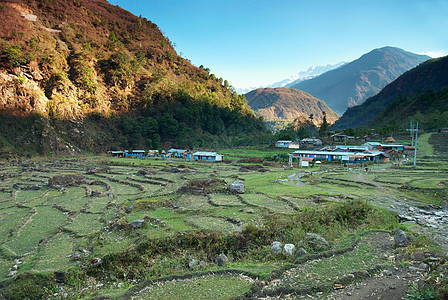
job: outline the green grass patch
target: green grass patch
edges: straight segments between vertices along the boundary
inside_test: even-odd
[[[279,213],[283,213],[290,214],[294,212],[293,208],[283,201],[282,201],[278,199],[273,199],[261,194],[243,194],[241,196],[244,201],[245,202],[251,205],[268,209],[269,211]]]
[[[104,225],[100,220],[102,215],[97,214],[81,213],[77,213],[74,220],[63,228],[76,233],[77,235],[84,236],[100,231]]]
[[[66,216],[56,209],[51,207],[42,206],[35,208],[36,213],[32,215],[26,224],[21,227],[11,240],[7,243],[5,245],[11,252],[17,255],[22,255],[25,253],[33,251],[38,245],[40,240],[50,237],[57,232],[58,227],[66,224],[67,220]]]
[[[239,296],[249,291],[254,282],[248,278],[240,276],[219,276],[207,275],[205,276],[177,281],[160,282],[146,288],[145,292],[139,295],[144,299],[224,299],[228,299]]]
[[[7,241],[10,230],[17,229],[19,225],[29,212],[29,209],[26,209],[14,207],[6,210],[1,210],[0,219],[0,243],[4,244],[3,243]]]
[[[176,199],[176,203],[179,207],[180,210],[187,211],[197,211],[212,210],[214,207],[208,203],[208,198],[204,196],[198,195],[194,195],[184,194],[186,195],[182,195]]]
[[[222,232],[231,232],[235,230],[236,229],[236,225],[222,219],[218,218],[211,217],[205,216],[194,216],[186,218],[186,221],[196,227],[201,229]]]
[[[227,194],[211,194],[210,197],[211,201],[216,205],[223,206],[240,206],[244,205],[235,195]]]
[[[184,222],[184,220],[185,216],[183,215],[178,214],[168,209],[164,208],[160,208],[149,213],[150,217],[164,221],[168,227],[176,231],[182,231],[180,232],[191,230],[195,228],[190,225]]]
[[[429,142],[429,140],[431,136],[433,133],[425,133],[418,136],[417,148],[418,147],[417,151],[418,156],[432,156],[434,155],[434,151],[432,146]]]
[[[68,235],[64,233],[58,233],[49,240],[45,245],[40,247],[36,260],[35,264],[32,268],[33,271],[38,272],[52,272],[60,270],[64,270],[70,266],[70,261],[74,261],[72,257],[67,257],[73,254],[73,238]]]

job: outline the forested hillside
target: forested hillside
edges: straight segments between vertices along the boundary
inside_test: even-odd
[[[26,153],[69,152],[81,150],[104,152],[111,149],[125,147],[150,147],[173,146],[190,148],[258,142],[267,134],[264,124],[248,107],[243,96],[237,95],[227,81],[212,74],[207,67],[196,67],[176,53],[173,42],[163,35],[155,23],[141,17],[137,17],[126,11],[103,0],[82,1],[60,0],[35,1],[27,0],[1,1],[0,12],[2,19],[0,26],[0,104],[2,133],[0,148],[4,155],[19,153]]]
[[[263,117],[271,129],[276,130],[283,129],[295,119],[304,117],[307,118],[312,115],[312,123],[316,126],[320,126],[325,115],[328,123],[332,124],[340,117],[335,113],[322,101],[302,91],[296,89],[280,88],[265,88],[263,89],[258,89],[246,94],[248,104],[254,111],[257,115]]]

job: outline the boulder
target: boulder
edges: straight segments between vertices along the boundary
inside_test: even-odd
[[[400,246],[406,246],[409,242],[409,240],[407,234],[402,230],[397,230],[394,235],[394,239],[395,245]]]
[[[283,248],[283,254],[290,256],[292,256],[294,253],[295,249],[295,245],[291,244],[285,244]]]
[[[61,175],[56,175],[49,179],[48,185],[53,188],[57,188],[75,186],[85,183],[85,177],[81,175],[75,174],[59,174]]]
[[[37,185],[32,185],[25,187],[24,190],[41,190],[41,186]]]
[[[324,238],[317,234],[313,233],[307,233],[305,236],[304,241],[309,247],[315,251],[324,251],[330,249],[330,245]]]
[[[88,174],[105,173],[110,173],[110,167],[108,166],[92,166],[94,167],[89,167],[86,169],[86,173]]]
[[[295,257],[298,258],[302,256],[306,255],[309,253],[303,248],[299,248],[296,253]]]
[[[101,197],[102,195],[102,193],[98,191],[94,190],[92,191],[91,192],[90,197]]]
[[[21,186],[15,183],[14,183],[12,187],[12,188],[16,190],[20,190],[21,188]]]
[[[236,193],[241,194],[245,193],[245,186],[244,182],[238,181],[237,181],[229,184],[229,191],[233,193]]]
[[[274,255],[280,255],[278,254],[282,253],[283,247],[282,249],[283,245],[283,244],[277,241],[274,241],[271,245],[271,253]]]
[[[135,220],[130,223],[131,227],[135,229],[142,227],[145,222],[145,220],[141,219],[139,220]]]
[[[220,254],[215,258],[215,262],[218,266],[222,267],[225,266],[228,261],[228,257],[224,254]]]
[[[157,170],[152,168],[142,168],[144,169],[140,169],[137,173],[138,176],[152,175],[157,174]]]

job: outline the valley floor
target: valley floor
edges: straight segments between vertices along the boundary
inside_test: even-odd
[[[0,296],[7,298],[93,298],[98,297],[140,299],[227,299],[231,298],[286,299],[304,298],[339,299],[396,299],[426,291],[416,289],[426,285],[443,290],[447,277],[446,268],[448,213],[447,206],[448,166],[446,152],[442,151],[447,139],[443,133],[426,138],[422,146],[435,152],[420,154],[416,168],[408,160],[396,165],[375,165],[367,172],[362,168],[347,168],[337,165],[324,165],[318,168],[303,170],[261,166],[251,167],[241,163],[221,164],[93,157],[1,162],[0,201]],[[308,252],[302,255],[272,254],[271,243],[275,241],[294,245]],[[327,249],[316,249],[306,243],[306,233],[317,233],[329,242]],[[393,241],[396,229],[404,230],[411,238],[408,245],[399,248]],[[73,180],[79,176],[83,180],[65,187],[63,182],[47,185],[60,176]],[[233,182],[244,182],[245,193],[231,193],[228,186]],[[218,264],[218,254],[224,254],[225,260]],[[439,278],[436,286],[429,278]]]

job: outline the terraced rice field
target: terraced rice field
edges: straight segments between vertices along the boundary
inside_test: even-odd
[[[11,280],[7,276],[13,266],[18,264],[17,275],[26,274],[54,273],[87,265],[92,258],[133,250],[142,238],[161,239],[199,230],[227,235],[234,234],[251,225],[262,228],[266,217],[292,216],[308,209],[319,209],[331,203],[342,203],[351,199],[358,199],[384,207],[397,202],[442,205],[446,195],[448,172],[447,162],[436,162],[432,159],[421,158],[417,169],[406,163],[396,169],[388,165],[374,165],[368,173],[362,168],[344,168],[338,165],[331,168],[304,170],[267,167],[268,172],[262,173],[256,171],[242,172],[239,165],[129,159],[102,158],[95,158],[18,162],[0,162],[0,281]],[[343,258],[328,259],[296,266],[280,277],[283,287],[299,289],[318,282],[334,282],[343,268],[345,273],[366,268],[360,258],[383,264],[381,253],[366,253],[368,245],[364,244]],[[183,294],[185,283],[199,285],[197,297],[208,297],[206,286],[218,285],[234,287],[222,294],[224,298],[238,296],[248,291],[253,284],[252,279],[235,276],[213,276],[209,274],[184,281],[152,285],[138,296],[143,298],[156,295],[160,299]],[[234,262],[231,266],[242,272],[251,273],[254,277],[280,269],[284,263],[268,260],[269,248],[256,252],[254,261]],[[160,257],[158,270],[154,271],[153,261],[143,268],[164,276],[170,269],[180,273],[185,272],[185,263]],[[59,174],[76,174],[84,177],[84,182],[73,186],[49,187],[48,181]],[[191,191],[182,188],[192,182],[210,179],[223,180],[217,188]],[[232,181],[244,181],[246,188],[245,194],[232,194],[225,188]],[[130,222],[145,219],[142,228],[132,229]],[[120,295],[129,287],[107,286]],[[303,272],[310,274],[303,280],[297,280],[294,276]],[[153,172],[142,175],[138,172],[145,169]],[[189,253],[176,253],[184,257],[189,257]],[[93,166],[98,172],[89,171]],[[108,167],[107,171],[100,168]]]

